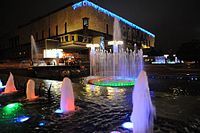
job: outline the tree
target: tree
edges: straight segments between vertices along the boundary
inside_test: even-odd
[[[186,43],[182,44],[179,48],[177,52],[177,55],[179,59],[186,61],[194,61],[199,62],[200,60],[200,41],[195,40],[195,42],[193,39],[193,41]]]

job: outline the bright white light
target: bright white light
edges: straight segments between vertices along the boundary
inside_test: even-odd
[[[100,47],[100,45],[98,44],[87,44],[86,47],[91,48],[91,53],[95,53],[95,49],[96,47]]]
[[[108,41],[108,45],[123,45],[125,43],[122,41],[117,41],[113,40],[115,41]]]
[[[86,47],[90,48],[95,47],[100,47],[100,45],[98,44],[86,44]]]
[[[63,56],[63,49],[46,49],[42,52],[44,53],[44,58],[62,58]]]
[[[142,56],[147,58],[148,56],[149,55],[144,55]]]
[[[63,110],[59,109],[58,108],[55,112],[55,113],[60,114],[64,113],[63,112]]]
[[[126,122],[122,124],[122,127],[128,129],[133,129],[133,123],[129,122]]]
[[[165,54],[164,57],[166,58],[170,55],[167,54]]]

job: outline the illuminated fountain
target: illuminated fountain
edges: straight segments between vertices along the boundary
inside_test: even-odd
[[[62,83],[61,90],[61,96],[60,105],[60,109],[56,110],[56,113],[66,113],[70,112],[75,111],[74,98],[74,96],[72,84],[71,80],[68,78],[64,78]]]
[[[142,49],[137,49],[136,43],[134,46],[134,50],[128,49],[124,50],[124,44],[121,38],[121,31],[119,21],[116,19],[114,19],[114,24],[113,41],[108,42],[108,45],[112,45],[113,47],[113,51],[110,49],[109,51],[105,50],[95,50],[96,46],[91,46],[90,57],[90,75],[94,77],[87,82],[89,83],[101,86],[133,86],[134,84],[135,79],[138,75],[141,70],[143,70],[143,53]]]
[[[32,34],[31,37],[31,58],[34,66],[34,62],[36,62],[37,65],[38,59],[38,51],[35,40]]]
[[[14,79],[12,73],[10,72],[9,78],[8,78],[5,89],[3,93],[12,93],[17,91],[14,83]]]
[[[26,92],[26,96],[28,100],[33,100],[39,97],[35,95],[35,82],[31,79],[29,79],[27,83]]]
[[[132,96],[132,101],[133,107],[131,117],[131,122],[133,123],[132,128],[133,126],[133,133],[153,133],[153,128],[155,113],[155,108],[152,103],[150,93],[148,82],[148,79],[145,71],[141,71],[138,77],[135,85],[134,88]]]

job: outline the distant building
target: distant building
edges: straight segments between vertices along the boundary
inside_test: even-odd
[[[61,8],[46,15],[33,20],[26,24],[19,26],[17,30],[9,34],[0,37],[0,54],[1,52],[0,60],[27,60],[31,59],[31,49],[30,36],[33,35],[36,41],[37,46],[38,50],[38,57],[42,59],[44,55],[43,54],[44,49],[53,49],[60,48],[69,53],[74,53],[84,58],[85,55],[88,55],[88,48],[86,48],[86,44],[91,43],[98,43],[104,44],[107,49],[107,42],[112,39],[114,17],[121,21],[120,22],[122,33],[123,40],[125,41],[126,47],[133,48],[135,43],[145,48],[154,47],[155,36],[151,33],[140,27],[117,15],[89,1],[85,0],[80,2],[74,4],[74,3],[69,4]]]

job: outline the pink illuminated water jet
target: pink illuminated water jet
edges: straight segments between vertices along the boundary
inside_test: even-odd
[[[133,124],[133,133],[153,133],[153,123],[155,115],[155,108],[152,103],[149,90],[148,79],[145,71],[141,71],[134,87],[132,98],[133,107],[131,117],[131,121]]]
[[[58,113],[65,113],[75,111],[74,98],[74,96],[72,84],[70,79],[68,78],[64,78],[62,83],[61,90],[61,97],[60,106],[60,110],[55,111]]]
[[[27,83],[26,92],[26,96],[28,100],[34,100],[39,97],[35,95],[35,82],[31,79],[29,79]]]
[[[10,71],[10,75],[7,81],[6,86],[4,92],[5,93],[12,93],[17,91],[14,83],[14,78],[11,72]]]

